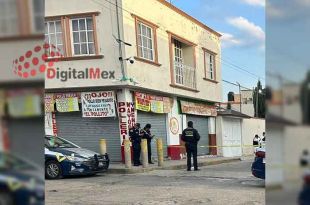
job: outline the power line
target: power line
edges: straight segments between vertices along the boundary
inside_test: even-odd
[[[226,80],[222,79],[223,82],[233,85],[239,87],[239,84]],[[244,86],[240,85],[240,87],[248,90],[254,90],[249,88],[248,88]]]
[[[235,64],[230,61],[223,59],[223,57],[219,58],[217,55],[215,59],[216,61],[218,57],[220,61],[218,61],[222,64],[224,64],[229,67],[236,70],[246,73],[250,76],[254,78],[255,79],[264,79],[265,81],[265,77],[263,77],[251,72],[244,68],[240,66]],[[132,11],[128,11],[130,10],[126,9],[119,5],[117,5],[114,3],[108,0],[103,0],[110,4],[116,6],[120,9],[130,14],[130,15],[134,12]],[[96,0],[91,0],[94,2],[112,11],[112,10]],[[159,33],[157,33],[158,37],[160,34],[163,38],[167,37]],[[134,22],[134,19],[131,19],[125,16],[122,17],[124,17]],[[166,30],[160,27],[158,29],[162,30],[162,31],[166,32]],[[135,46],[137,46],[137,44],[132,44]],[[114,10],[113,12],[115,12]]]

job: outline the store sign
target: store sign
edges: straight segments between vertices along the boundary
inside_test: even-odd
[[[172,106],[173,108],[173,101],[172,99],[167,97],[163,97],[163,112],[166,113],[170,113],[171,111]]]
[[[68,98],[62,98],[56,99],[56,107],[58,112],[72,112],[79,111],[78,98],[76,97],[70,97]]]
[[[151,104],[151,112],[158,113],[164,113],[164,108],[163,97],[154,96],[150,96]]]
[[[46,93],[44,97],[45,111],[45,113],[50,113],[55,111],[54,106],[55,102],[54,98],[54,94],[50,94]]]
[[[142,93],[136,92],[135,95],[135,105],[137,110],[146,111],[144,112],[149,112],[151,109],[151,103],[149,97],[149,95]]]
[[[115,117],[116,115],[115,101],[114,92],[112,91],[101,91],[99,92],[85,92],[81,93],[82,108],[83,116],[84,117]]]
[[[29,117],[38,116],[42,115],[41,104],[41,96],[40,94],[35,92],[36,91],[26,91],[20,92],[16,91],[12,91],[8,93],[8,100],[7,98],[8,106],[8,112],[11,117]]]
[[[208,104],[198,103],[188,102],[184,101],[180,101],[181,105],[181,109],[182,113],[190,114],[194,115],[209,116],[217,116],[217,112],[215,107],[214,106],[206,105]]]
[[[162,97],[143,93],[136,92],[135,95],[135,105],[137,110],[146,111],[144,112],[163,113],[169,113],[171,110],[171,99],[166,97]]]
[[[55,93],[54,95],[54,99],[71,98],[76,98],[80,99],[80,93],[76,93],[74,92],[72,93]]]
[[[173,117],[171,118],[170,119],[169,125],[171,133],[175,135],[179,133],[179,123],[177,119],[178,118]]]
[[[120,132],[122,139],[125,139],[128,134],[129,129],[134,126],[134,125],[136,122],[135,110],[133,102],[119,102],[118,105],[119,120]]]
[[[57,136],[57,132],[56,121],[55,113],[45,113],[45,133],[46,135]]]

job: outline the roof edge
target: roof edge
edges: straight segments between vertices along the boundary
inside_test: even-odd
[[[175,6],[171,4],[165,0],[156,0],[159,2],[173,10],[183,16],[196,23],[202,27],[203,28],[211,32],[217,36],[220,37],[223,35],[213,29],[209,27],[200,21],[193,17],[188,14]]]

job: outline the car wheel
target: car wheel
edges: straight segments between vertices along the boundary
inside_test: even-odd
[[[47,163],[46,161],[45,170],[45,174],[47,179],[58,179],[62,177],[62,172],[61,167],[59,163],[55,161],[48,161]]]
[[[6,192],[0,192],[0,205],[12,205],[14,204],[12,196],[8,193]]]

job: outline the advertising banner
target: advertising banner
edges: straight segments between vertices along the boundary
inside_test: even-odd
[[[136,110],[144,111],[146,112],[150,112],[151,108],[151,103],[149,95],[143,93],[135,92],[135,102]]]
[[[170,98],[166,97],[157,96],[143,93],[140,93],[136,92],[135,95],[135,105],[137,110],[139,110],[147,112],[160,113],[158,114],[168,113],[171,111],[172,103]]]
[[[150,96],[151,104],[151,112],[158,113],[164,113],[164,106],[163,97],[154,96]]]
[[[51,113],[55,111],[54,106],[55,102],[54,98],[54,94],[50,94],[46,93],[44,96],[44,103],[45,109],[45,113]]]
[[[172,105],[173,107],[173,102],[171,98],[165,97],[163,97],[163,112],[166,113],[170,113],[171,111]]]
[[[180,101],[181,105],[181,109],[182,113],[197,115],[206,116],[217,116],[217,111],[215,107],[213,106],[208,105],[203,103],[197,103],[182,101]]]
[[[101,91],[97,92],[85,92],[81,93],[82,108],[83,116],[84,117],[112,117],[116,117],[115,99],[113,91]]]
[[[13,117],[29,117],[38,116],[42,115],[41,104],[41,96],[39,95],[29,93],[24,95],[18,96],[10,96],[7,101],[8,103],[8,111],[10,116]]]
[[[45,135],[57,136],[57,131],[56,124],[55,113],[45,113]]]
[[[69,97],[67,98],[60,98],[56,99],[56,107],[58,112],[72,112],[79,111],[78,98],[76,97]]]

